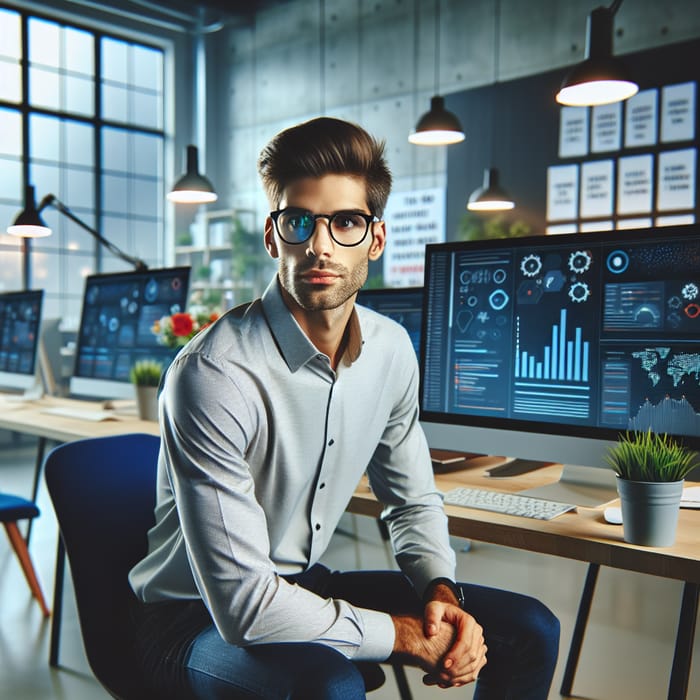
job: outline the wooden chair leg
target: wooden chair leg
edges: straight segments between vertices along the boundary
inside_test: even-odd
[[[27,581],[32,592],[39,604],[45,617],[49,617],[50,613],[46,603],[30,557],[26,542],[20,532],[16,522],[3,522],[9,539],[18,558]]]

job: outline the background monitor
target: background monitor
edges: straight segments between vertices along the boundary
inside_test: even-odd
[[[70,381],[70,394],[107,399],[132,399],[136,395],[129,378],[130,369],[137,360],[149,358],[162,362],[166,367],[172,360],[177,351],[159,344],[151,329],[155,321],[166,315],[187,309],[190,267],[178,267],[109,274],[88,275],[85,284],[80,324],[78,331],[74,371]]]
[[[626,430],[647,430],[674,435],[694,449],[700,448],[700,229],[696,226],[491,240],[427,246],[426,255],[426,299],[422,337],[421,418],[431,446],[606,468],[604,482],[615,483],[604,460],[608,446]]]
[[[38,384],[38,354],[43,298],[43,289],[33,291],[9,292],[0,293],[0,387],[9,389],[28,390]]]
[[[402,288],[361,289],[358,295],[357,302],[361,305],[372,309],[393,319],[405,328],[409,335],[417,355],[420,353],[420,339],[422,323],[423,301],[423,287],[405,287]]]

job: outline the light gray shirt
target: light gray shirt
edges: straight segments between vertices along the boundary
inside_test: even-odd
[[[455,558],[449,542],[442,498],[435,488],[428,446],[418,420],[418,367],[408,334],[396,322],[358,305],[349,324],[349,347],[336,372],[301,330],[284,303],[275,279],[260,300],[230,311],[182,350],[167,372],[160,400],[162,444],[159,458],[156,524],[149,533],[149,554],[131,570],[130,582],[138,597],[145,602],[202,597],[223,639],[237,645],[279,642],[316,642],[326,644],[355,660],[385,660],[395,644],[393,623],[386,613],[355,607],[342,600],[324,599],[280,577],[301,572],[320,559],[365,469],[389,528],[397,562],[421,595],[433,577],[454,577]]]

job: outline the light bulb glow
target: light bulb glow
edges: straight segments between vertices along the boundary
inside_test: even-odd
[[[613,103],[625,100],[636,94],[640,88],[636,83],[625,80],[598,80],[569,86],[562,88],[556,97],[558,103],[569,106],[593,106]]]
[[[430,130],[428,131],[417,131],[410,134],[408,138],[409,142],[416,145],[449,145],[458,143],[465,140],[465,133],[451,130]]]
[[[10,226],[7,229],[7,233],[13,236],[23,238],[42,238],[50,236],[53,231],[49,228],[44,226],[19,224]]]

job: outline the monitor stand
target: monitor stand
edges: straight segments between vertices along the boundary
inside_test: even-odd
[[[585,507],[596,507],[608,502],[617,498],[616,479],[614,471],[610,468],[565,464],[559,482],[517,492],[520,494],[550,500],[563,502]]]

